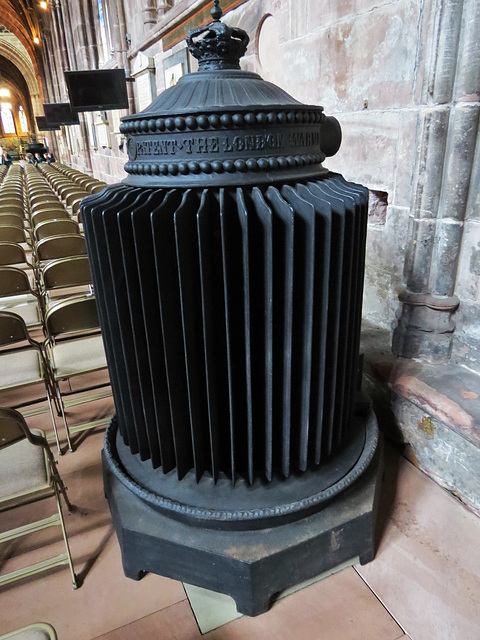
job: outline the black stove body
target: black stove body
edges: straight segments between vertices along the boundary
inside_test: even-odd
[[[267,610],[275,594],[355,556],[366,562],[374,556],[375,503],[381,464],[378,430],[374,414],[358,394],[358,360],[368,190],[326,170],[321,163],[340,147],[341,131],[337,120],[325,116],[321,107],[300,104],[281,89],[238,67],[249,36],[222,23],[215,5],[212,24],[188,34],[190,50],[199,60],[199,72],[184,76],[141,113],[123,118],[129,156],[125,181],[83,201],[82,213],[116,409],[106,434],[103,456],[105,488],[121,548],[125,575],[135,579],[150,571],[231,595],[241,612],[254,616]]]

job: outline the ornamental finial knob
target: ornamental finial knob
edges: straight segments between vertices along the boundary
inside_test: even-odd
[[[219,21],[222,16],[223,13],[221,8],[220,7],[220,0],[214,0],[213,5],[211,12],[212,17],[214,21]]]

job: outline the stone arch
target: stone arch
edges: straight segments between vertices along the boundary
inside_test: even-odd
[[[33,41],[33,35],[28,26],[8,0],[0,0],[0,9],[1,23],[18,38],[25,49],[32,63],[37,79],[41,82],[41,64],[36,54],[36,50]]]
[[[0,37],[0,55],[11,61],[19,70],[25,79],[29,91],[33,109],[35,115],[43,115],[43,109],[42,105],[43,99],[43,93],[31,59],[27,51],[19,39],[13,34],[2,34]]]

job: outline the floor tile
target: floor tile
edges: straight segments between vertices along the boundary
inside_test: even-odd
[[[203,634],[226,624],[242,616],[237,610],[235,601],[230,596],[192,585],[183,584],[192,610],[200,630]]]
[[[10,588],[4,588],[0,593],[0,631],[7,632],[30,622],[41,620],[52,624],[61,640],[89,640],[185,599],[185,594],[181,583],[151,574],[138,583],[123,576],[119,547],[111,526],[106,526],[71,538],[71,547],[77,573],[84,578],[84,584],[76,591],[72,590],[67,570],[63,569]],[[44,550],[38,550],[28,555],[35,561],[35,555]],[[5,570],[12,568],[6,564]]]
[[[368,565],[346,570],[280,600],[262,617],[236,619],[203,636],[212,640],[290,640],[297,637],[302,640],[409,640],[478,640],[480,636],[480,520],[411,464],[387,447],[386,472],[379,517],[381,541],[376,559]],[[96,429],[80,436],[77,451],[59,457],[59,468],[77,510],[66,518],[76,570],[84,584],[77,592],[72,591],[68,569],[63,569],[0,590],[0,632],[6,632],[39,620],[50,622],[56,627],[60,640],[144,640],[196,640],[201,637],[181,583],[150,574],[138,583],[123,577],[120,553],[103,490],[101,460],[104,432]],[[0,547],[0,570],[7,571],[61,552],[62,542],[59,528],[53,528]],[[54,501],[43,501],[16,511],[1,513],[0,530],[18,526],[23,516],[43,517],[55,511]],[[80,420],[112,415],[113,407],[110,400],[80,406],[77,416]],[[33,427],[49,420],[48,413],[28,418]]]
[[[397,640],[405,634],[353,569],[346,569],[341,572],[278,601],[269,612],[255,618],[243,617],[206,634],[204,638],[208,640],[286,640],[297,638],[304,640],[330,639],[335,640],[355,640],[366,638],[370,640]]]
[[[110,632],[95,639],[96,640],[196,640],[201,637],[193,615],[187,601],[182,601],[143,618],[123,627]]]
[[[149,574],[140,583],[124,578],[119,548],[104,495],[100,457],[103,435],[91,433],[76,453],[68,453],[60,459],[60,466],[71,470],[63,474],[70,498],[77,508],[75,512],[65,517],[76,572],[84,584],[76,591],[72,590],[68,569],[62,568],[51,573],[3,588],[0,592],[0,632],[7,632],[38,620],[50,622],[56,629],[61,640],[88,640],[151,614],[186,598],[182,583]],[[60,528],[52,527],[46,530],[0,546],[0,567],[3,573],[55,555],[63,551]],[[3,513],[0,522],[0,530],[5,530],[24,523],[29,518],[40,518],[55,512],[54,500],[49,499]],[[25,602],[27,606],[19,606],[19,602]]]
[[[198,625],[203,634],[208,632],[241,617],[243,615],[238,613],[234,599],[227,595],[214,592],[207,589],[184,583],[184,587]],[[303,582],[280,593],[277,599],[286,597],[334,574],[358,562],[358,558],[347,561],[313,578]]]
[[[385,485],[380,511],[384,520],[384,531],[375,561],[357,569],[362,576],[396,619],[400,620],[406,631],[414,640],[478,640],[480,633],[480,520],[409,462],[390,454],[387,458]]]

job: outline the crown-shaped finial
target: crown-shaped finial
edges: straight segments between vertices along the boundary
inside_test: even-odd
[[[222,11],[219,5],[219,0],[214,0],[211,14],[214,21],[206,26],[189,31],[186,41],[190,52],[199,62],[199,71],[223,69],[240,69],[239,59],[245,54],[250,38],[244,30],[234,27],[230,27],[220,21]]]

